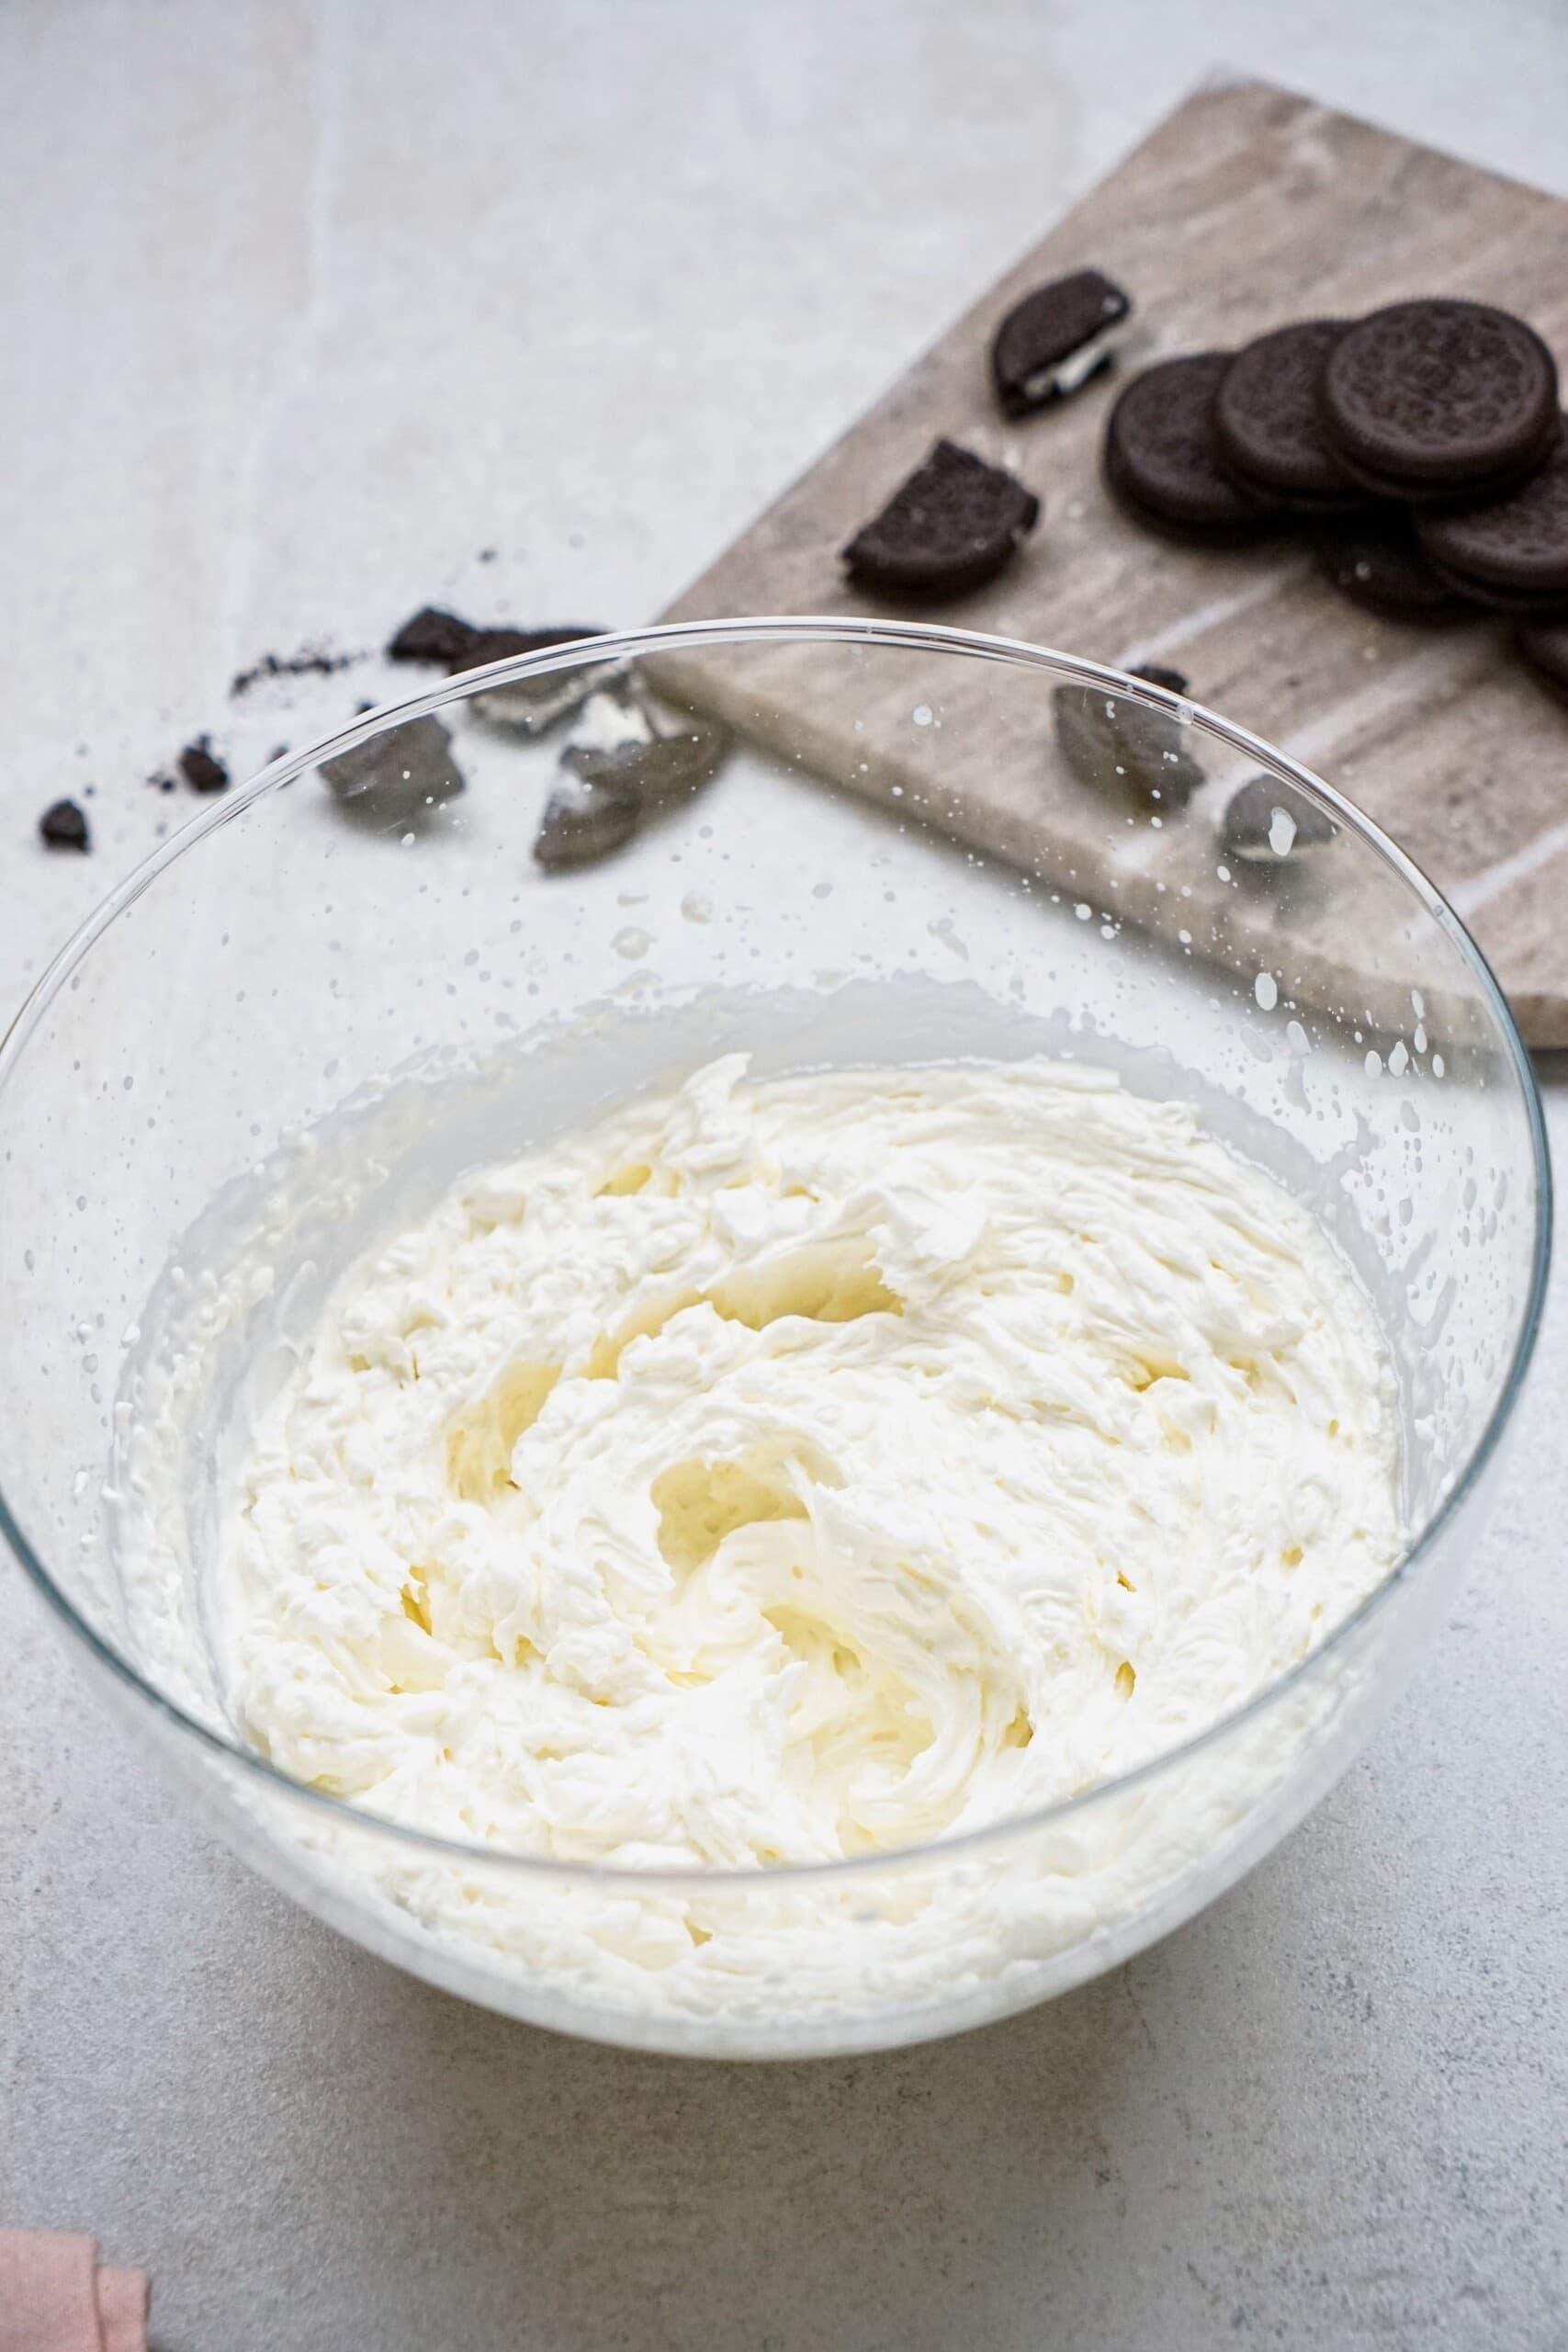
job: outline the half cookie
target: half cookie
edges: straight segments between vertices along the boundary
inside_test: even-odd
[[[1006,413],[1016,417],[1038,411],[1069,395],[1111,365],[1133,305],[1124,291],[1096,269],[1077,272],[1035,288],[1010,311],[997,332],[991,353],[993,379],[998,402]]]
[[[957,594],[986,582],[999,571],[1039,518],[1039,500],[1011,475],[943,438],[871,522],[864,525],[841,552],[848,574],[857,586],[899,595],[937,596]]]

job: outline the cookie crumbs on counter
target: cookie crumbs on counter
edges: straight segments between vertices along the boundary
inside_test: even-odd
[[[336,654],[309,646],[290,657],[269,652],[248,669],[235,673],[229,689],[231,698],[240,698],[262,681],[307,675],[332,675],[367,658],[362,652]]]
[[[955,595],[983,584],[1000,570],[1039,520],[1039,499],[1009,472],[945,438],[937,441],[927,458],[840,551],[849,580],[860,588],[909,596]]]
[[[62,798],[49,808],[39,820],[39,831],[45,844],[51,849],[68,849],[85,853],[91,849],[90,833],[85,815],[77,804],[70,798]]]
[[[398,629],[386,646],[386,657],[392,662],[447,666],[461,660],[477,632],[473,625],[444,609],[427,605],[417,612]]]
[[[230,779],[228,769],[211,752],[209,737],[205,734],[196,739],[180,752],[177,763],[184,779],[192,789],[201,794],[211,794],[228,789]]]

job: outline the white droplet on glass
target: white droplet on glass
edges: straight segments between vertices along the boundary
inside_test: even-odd
[[[1281,858],[1288,856],[1295,842],[1297,831],[1296,822],[1286,809],[1275,807],[1271,811],[1269,833],[1269,844],[1275,856]]]

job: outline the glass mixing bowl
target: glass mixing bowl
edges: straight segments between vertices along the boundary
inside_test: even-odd
[[[220,1836],[318,1916],[413,1973],[520,2018],[624,2044],[720,2055],[797,2055],[878,2047],[943,2033],[1043,2000],[1124,1959],[1212,1900],[1299,1821],[1368,1736],[1462,1567],[1536,1332],[1548,1249],[1549,1175],[1538,1097],[1513,1022],[1477,949],[1409,860],[1331,790],[1247,733],[1150,684],[1031,647],[923,625],[788,618],[694,626],[588,642],[451,679],[274,765],[198,817],[113,894],[46,972],[0,1049],[0,1480],[5,1532],[89,1673]],[[1134,1091],[1195,1102],[1214,1132],[1309,1201],[1361,1277],[1398,1368],[1407,1552],[1393,1574],[1304,1661],[1236,1711],[1129,1775],[1040,1813],[912,1850],[753,1872],[605,1869],[443,1842],[290,1781],[249,1749],[233,1724],[203,1612],[216,1528],[252,1421],[344,1264],[471,1169],[737,1047],[763,1073],[819,1065],[1051,1054],[1110,1064]],[[600,862],[546,872],[531,854],[563,742],[595,728],[561,707],[633,663],[672,741],[665,801]],[[1231,796],[1259,777],[1244,830]]]

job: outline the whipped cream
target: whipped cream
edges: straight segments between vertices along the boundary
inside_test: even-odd
[[[395,1820],[485,1848],[627,1867],[821,1862],[945,1838],[1094,1787],[1216,1720],[1297,1659],[1387,1573],[1400,1551],[1394,1385],[1370,1306],[1314,1217],[1272,1179],[1207,1136],[1191,1109],[1128,1093],[1105,1071],[1049,1062],[833,1071],[750,1084],[740,1056],[458,1186],[427,1221],[355,1265],[261,1429],[225,1531],[218,1617],[233,1708],[254,1744],[288,1771]],[[698,2008],[750,1969],[745,1917],[698,1932],[673,1896],[638,1904],[607,1890],[571,1912],[581,1953],[610,1949],[621,1973],[658,1973],[661,1998]],[[455,1864],[395,1899],[542,1963],[506,1904],[464,1891]],[[796,1905],[829,1987],[824,1937],[851,1935],[840,1897]],[[907,1929],[940,1962],[941,1917]]]

